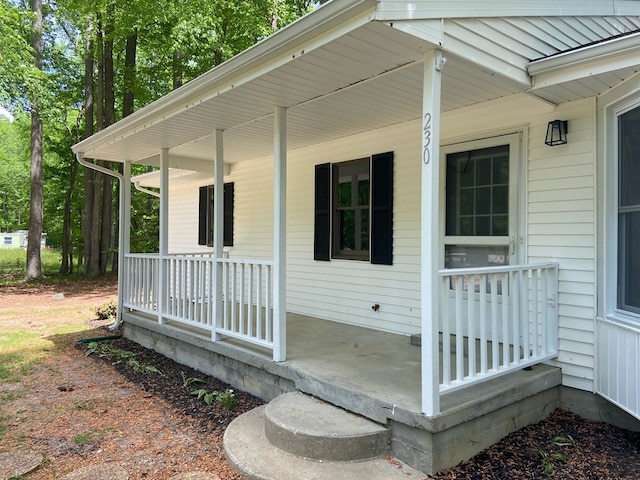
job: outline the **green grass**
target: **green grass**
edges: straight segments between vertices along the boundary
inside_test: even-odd
[[[5,333],[0,335],[0,382],[14,383],[20,380],[20,377],[29,373],[33,370],[34,365],[39,362],[50,347],[50,342],[42,338],[41,334],[21,331]]]
[[[20,249],[6,249],[2,248],[0,251],[0,286],[8,286],[18,284],[23,282],[26,274],[26,250]],[[41,256],[43,275],[48,276],[58,275],[61,263],[61,255],[58,250],[45,248],[41,252]]]

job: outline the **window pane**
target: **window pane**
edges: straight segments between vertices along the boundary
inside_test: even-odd
[[[495,214],[508,214],[508,204],[509,200],[508,195],[508,186],[494,186],[492,193],[492,212]]]
[[[339,211],[340,225],[340,250],[355,250],[355,210],[343,210]]]
[[[476,204],[475,213],[479,215],[490,214],[491,212],[491,187],[483,187],[476,190]]]
[[[360,242],[359,249],[364,251],[368,251],[369,247],[369,213],[368,209],[360,211]]]
[[[358,201],[357,205],[362,206],[369,206],[369,179],[367,178],[362,180],[359,180],[358,185]],[[361,178],[364,175],[360,175]]]
[[[338,203],[338,207],[346,207],[351,206],[352,202],[352,185],[350,177],[347,181],[340,181],[339,186]]]
[[[509,177],[509,160],[508,156],[503,155],[493,158],[493,184],[503,184],[508,185]]]
[[[493,224],[492,225],[492,231],[495,236],[508,236],[508,215],[496,215],[492,217]]]
[[[491,184],[492,175],[491,172],[491,158],[481,158],[477,159],[475,167],[476,171],[476,185],[487,185]]]
[[[619,174],[620,182],[619,205],[623,207],[625,206],[640,205],[640,161],[638,160],[640,157],[640,106],[624,114],[619,117]]]
[[[619,298],[618,307],[624,309],[640,313],[640,274],[640,250],[638,247],[638,240],[640,237],[640,212],[633,212],[631,213],[621,213],[619,219],[619,238],[620,248],[618,260],[619,281],[618,288],[618,296]]]

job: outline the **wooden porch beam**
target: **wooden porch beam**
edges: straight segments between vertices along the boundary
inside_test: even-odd
[[[422,342],[421,346],[422,368],[421,378],[422,382],[422,412],[428,416],[437,416],[440,410],[439,381],[438,303],[440,253],[440,217],[439,212],[440,182],[440,160],[439,155],[441,98],[441,72],[446,60],[439,50],[429,50],[424,56],[422,133],[421,216],[421,320]]]
[[[273,274],[274,282],[274,333],[273,360],[277,362],[286,360],[286,156],[287,152],[286,125],[286,109],[282,107],[275,107],[274,112],[274,270]]]

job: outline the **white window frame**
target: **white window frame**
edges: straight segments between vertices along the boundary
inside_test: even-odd
[[[600,162],[602,175],[598,186],[601,193],[600,202],[600,240],[599,245],[603,252],[603,263],[600,267],[604,273],[601,277],[601,286],[600,290],[603,294],[603,303],[599,307],[600,314],[612,321],[640,327],[640,313],[633,312],[618,308],[618,217],[619,173],[618,128],[620,115],[636,108],[640,108],[640,84],[637,89],[628,95],[616,99],[602,108],[600,113],[604,116],[602,144],[604,148],[601,152],[602,156]]]

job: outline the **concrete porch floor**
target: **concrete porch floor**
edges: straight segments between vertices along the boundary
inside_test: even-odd
[[[420,347],[411,345],[409,337],[292,314],[287,315],[287,361],[276,363],[272,361],[269,352],[232,339],[212,342],[207,332],[174,323],[158,324],[153,317],[130,313],[125,316],[125,336],[180,362],[212,375],[268,401],[283,393],[298,390],[383,424],[390,429],[393,455],[428,474],[455,464],[489,446],[512,431],[544,418],[559,405],[559,388],[561,377],[559,369],[541,364],[528,371],[519,371],[443,396],[441,402],[441,415],[426,418],[421,412]]]

